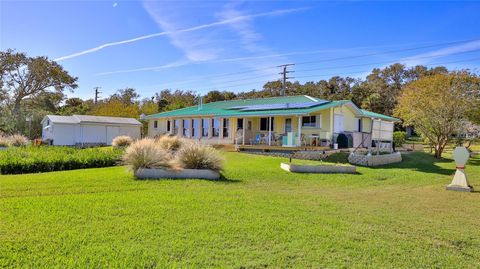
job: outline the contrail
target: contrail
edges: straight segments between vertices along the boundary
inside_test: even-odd
[[[204,29],[227,24],[238,21],[261,17],[274,16],[305,10],[308,8],[297,8],[295,9],[286,9],[276,10],[268,12],[255,14],[238,16],[236,17],[207,24],[200,25],[188,28],[178,30],[174,31],[167,31],[141,36],[134,38],[115,42],[107,43],[101,45],[96,47],[79,52],[64,56],[54,59],[54,61],[61,61],[92,53],[103,49],[109,47],[131,43],[138,41],[152,38],[172,34],[177,33],[190,32]]]

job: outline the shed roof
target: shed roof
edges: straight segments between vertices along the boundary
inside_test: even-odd
[[[343,105],[351,105],[357,112],[358,116],[373,117],[380,118],[391,121],[399,121],[398,119],[377,113],[368,114],[364,113],[370,111],[361,110],[349,100],[328,101],[304,95],[298,95],[296,96],[287,96],[266,98],[250,99],[222,101],[203,104],[175,110],[153,114],[146,117],[148,119],[171,117],[187,117],[204,116],[227,117],[271,116],[292,115],[305,115],[317,111]],[[289,104],[301,104],[303,103],[319,103],[306,107],[295,108],[269,109],[268,105]],[[236,109],[236,108],[248,106],[255,106],[257,107],[265,104],[265,109],[249,110]]]
[[[103,124],[131,125],[142,125],[139,121],[133,118],[115,117],[100,116],[82,115],[63,116],[55,115],[47,115],[42,122],[47,118],[53,123],[74,124],[86,123]]]

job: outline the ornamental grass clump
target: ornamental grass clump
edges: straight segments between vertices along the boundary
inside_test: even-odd
[[[1,136],[0,137],[0,147],[9,147],[10,145],[10,141],[7,137]]]
[[[169,169],[174,168],[174,164],[172,162],[172,157],[170,153],[164,149],[153,139],[149,138],[145,138],[137,141],[133,143],[127,148],[123,157],[124,163],[130,167],[134,172],[140,169],[145,168],[162,168]]]
[[[174,152],[180,149],[184,141],[177,137],[178,136],[173,136],[165,135],[157,139],[157,142],[160,147],[165,150],[170,152]]]
[[[118,136],[114,138],[112,142],[112,146],[116,148],[121,148],[130,146],[133,142],[133,140],[131,137],[127,136]]]
[[[7,138],[12,146],[21,147],[19,146],[24,146],[28,145],[29,141],[28,138],[22,135],[18,134],[14,134]]]
[[[224,161],[223,157],[220,155],[219,151],[210,146],[201,144],[197,142],[190,142],[188,143],[184,143],[182,147],[178,151],[176,155],[175,161],[179,167],[190,169],[210,169],[215,171],[219,171],[223,169]]]

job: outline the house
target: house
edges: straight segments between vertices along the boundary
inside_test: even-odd
[[[287,96],[257,99],[237,100],[214,102],[146,116],[148,122],[148,135],[152,137],[167,134],[176,135],[187,138],[196,139],[202,142],[212,144],[235,144],[239,146],[256,145],[282,147],[286,148],[291,147],[318,146],[331,147],[338,146],[339,142],[348,143],[342,147],[370,147],[372,139],[382,141],[392,141],[394,123],[400,121],[396,118],[360,109],[350,100],[329,101],[304,95],[300,96]]]
[[[110,117],[82,115],[63,116],[53,115],[46,115],[41,122],[42,126],[42,139],[49,142],[53,145],[65,145],[69,146],[76,145],[111,145],[113,139],[118,136],[122,135],[126,135],[136,139],[141,138],[141,123],[135,119],[131,118]]]

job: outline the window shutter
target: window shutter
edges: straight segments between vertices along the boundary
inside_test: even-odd
[[[322,125],[321,120],[321,115],[316,115],[316,128],[321,129]]]

